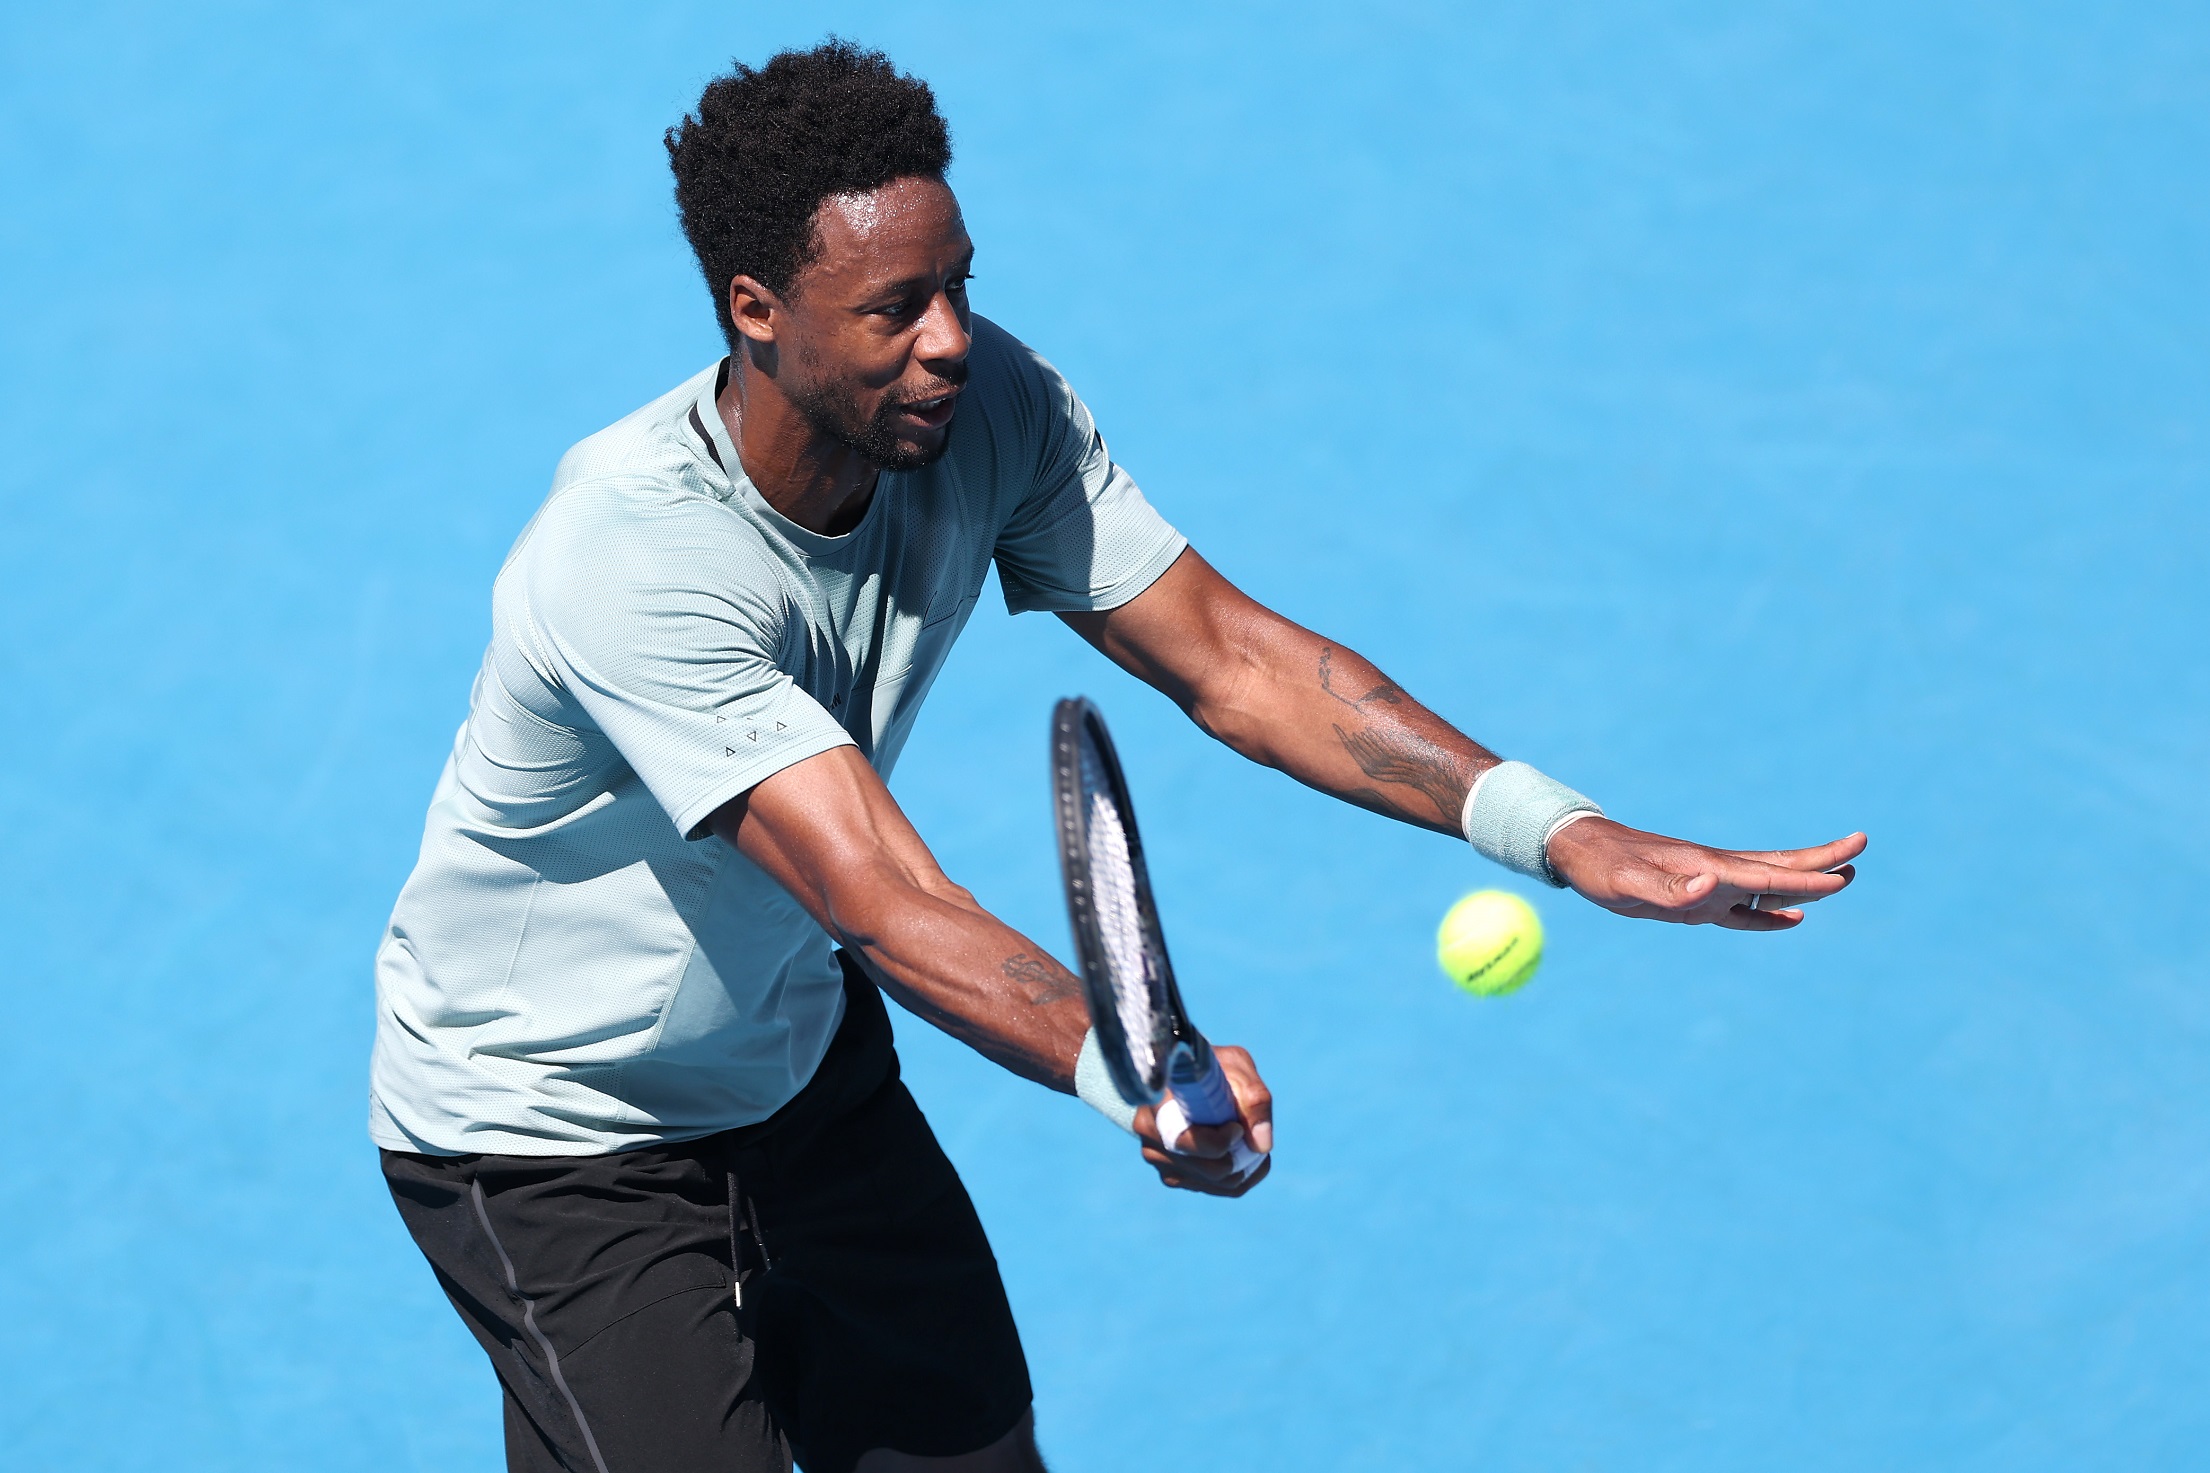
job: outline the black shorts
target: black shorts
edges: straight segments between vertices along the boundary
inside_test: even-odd
[[[383,1169],[403,1219],[449,1297],[492,1360],[504,1391],[508,1468],[586,1472],[789,1469],[793,1455],[811,1473],[844,1473],[870,1447],[941,1457],[985,1448],[1013,1429],[1032,1400],[1027,1368],[994,1257],[966,1192],[901,1080],[882,997],[846,960],[847,1015],[814,1079],[785,1107],[763,1123],[680,1144],[583,1157],[433,1156],[383,1151]]]

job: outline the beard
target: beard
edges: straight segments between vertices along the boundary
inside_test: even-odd
[[[933,397],[966,383],[968,366],[961,362],[948,374],[940,375],[938,386],[927,393],[905,396],[885,396],[872,415],[863,417],[858,409],[857,396],[830,383],[814,382],[790,400],[816,432],[848,448],[883,471],[908,471],[923,468],[941,458],[948,448],[951,425],[938,432],[933,447],[917,450],[899,442],[895,419],[906,405]]]

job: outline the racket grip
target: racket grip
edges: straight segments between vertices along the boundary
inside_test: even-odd
[[[1208,1053],[1206,1072],[1192,1082],[1173,1081],[1169,1098],[1160,1108],[1156,1119],[1162,1138],[1170,1150],[1187,1125],[1219,1125],[1239,1120],[1235,1099],[1217,1059]],[[1267,1160],[1240,1133],[1229,1149],[1232,1168],[1237,1176],[1247,1176]]]
[[[1217,1057],[1208,1060],[1207,1071],[1193,1083],[1174,1082],[1171,1087],[1189,1121],[1198,1125],[1216,1125],[1236,1120],[1238,1116],[1236,1103]]]

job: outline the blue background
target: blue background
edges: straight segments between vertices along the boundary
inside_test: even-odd
[[[2210,1461],[2210,1013],[2200,921],[2206,827],[2210,25],[2201,6],[1915,3],[1355,6],[590,7],[11,6],[0,26],[0,909],[8,1150],[0,1153],[0,1461],[22,1469],[493,1469],[500,1459],[493,1378],[399,1228],[364,1135],[371,955],[486,638],[489,580],[564,449],[718,353],[708,302],[674,224],[659,136],[721,65],[842,29],[931,79],[955,128],[982,309],[1049,353],[1090,399],[1120,458],[1216,563],[1260,597],[1364,651],[1444,714],[1648,827],[1756,847],[1872,832],[1860,886],[1787,937],[1660,929],[1543,893],[1551,959],[1526,993],[1476,1003],[1435,974],[1430,928],[1457,893],[1499,878],[1458,846],[1336,806],[1218,750],[1045,619],[979,614],[895,783],[953,876],[1064,955],[1042,775],[1049,700],[1086,690],[1112,714],[1138,790],[1185,984],[1211,1033],[1254,1048],[1282,1102],[1275,1178],[1241,1204],[1168,1195],[1108,1128],[906,1021],[908,1072],[990,1223],[1031,1349],[1045,1449],[1061,1471],[1178,1464],[1281,1469],[2179,1469]]]

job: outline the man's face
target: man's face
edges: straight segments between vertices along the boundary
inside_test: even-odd
[[[783,357],[777,383],[816,430],[886,469],[903,470],[928,465],[944,453],[971,342],[967,284],[974,252],[953,193],[938,180],[907,178],[865,194],[837,195],[824,202],[814,217],[820,252],[784,293],[788,331],[776,338]]]

